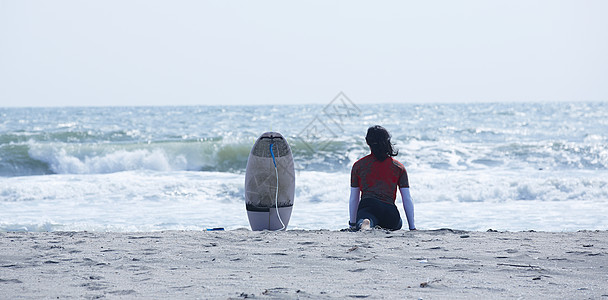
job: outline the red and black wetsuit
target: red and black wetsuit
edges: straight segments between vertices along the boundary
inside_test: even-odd
[[[361,200],[358,207],[357,214],[357,220],[368,219],[372,222],[373,226],[378,225],[384,228],[391,229],[400,229],[402,224],[398,209],[395,204],[397,187],[402,188],[409,188],[408,176],[405,167],[398,161],[390,157],[380,162],[374,155],[370,154],[357,161],[353,166],[351,173],[351,187],[360,188],[361,192]]]

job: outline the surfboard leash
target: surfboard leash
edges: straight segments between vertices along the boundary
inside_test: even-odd
[[[279,179],[277,166],[274,153],[273,150],[273,143],[271,143],[270,146],[270,151],[272,158],[275,170],[276,180],[276,186],[275,201],[275,205],[277,216],[279,220],[282,225],[282,228],[277,230],[277,231],[286,229],[286,227],[282,220],[282,219],[279,213],[278,202],[279,183]],[[278,153],[278,148],[277,150],[277,155]]]

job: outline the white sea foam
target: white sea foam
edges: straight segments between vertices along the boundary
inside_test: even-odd
[[[238,171],[246,161],[249,150],[249,145],[212,142],[174,142],[155,144],[75,144],[58,143],[40,144],[30,142],[28,154],[31,159],[45,163],[54,174],[102,174],[134,170],[169,171],[198,171],[206,169],[228,171]]]
[[[199,229],[213,227],[240,228],[248,226],[243,199],[244,175],[219,172],[166,172],[131,171],[107,174],[34,176],[7,178],[0,180],[2,218],[0,228],[6,230],[88,230],[137,231],[179,229]],[[463,174],[459,171],[446,174],[426,174],[414,172],[410,174],[418,228],[435,228],[448,227],[472,230],[498,229],[503,230],[553,230],[608,229],[605,216],[608,211],[605,200],[608,196],[608,176],[599,176],[594,172],[582,172],[570,175],[570,179],[562,178],[560,173],[542,178],[539,173],[527,175],[501,174],[492,175],[477,171]],[[348,207],[349,175],[345,173],[301,172],[296,175],[297,186],[295,203],[290,228],[316,229],[320,228],[337,229],[344,228],[348,220]],[[398,199],[399,209],[404,217],[403,210]]]

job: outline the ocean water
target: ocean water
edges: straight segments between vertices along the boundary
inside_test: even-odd
[[[566,231],[608,229],[608,102],[563,103],[415,104],[359,105],[345,97],[338,97],[326,105],[272,106],[128,107],[66,108],[0,108],[0,231],[54,231],[69,230],[114,231],[199,230],[212,227],[248,228],[244,199],[244,178],[248,154],[256,138],[267,130],[281,132],[291,145],[296,165],[296,197],[289,229],[339,229],[347,227],[350,168],[355,161],[369,152],[363,138],[369,125],[381,124],[391,132],[400,154],[396,157],[408,170],[418,229],[451,228],[469,230],[509,230]],[[398,195],[399,210],[404,218],[401,200]]]

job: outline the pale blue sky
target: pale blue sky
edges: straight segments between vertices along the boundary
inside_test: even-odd
[[[608,95],[608,1],[297,1],[115,1],[16,1],[0,0],[0,106],[161,105],[270,104],[327,103],[341,90],[357,103],[386,102],[426,103],[436,102],[555,101],[607,101]]]

